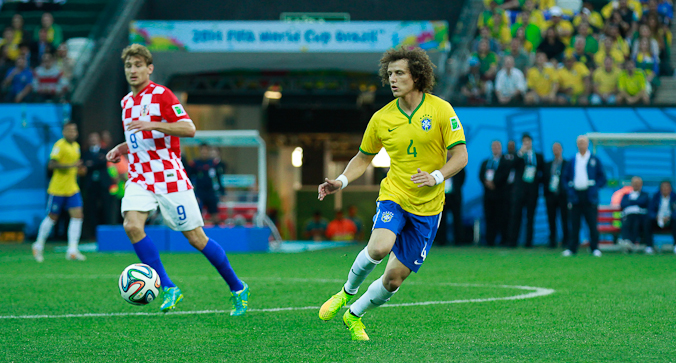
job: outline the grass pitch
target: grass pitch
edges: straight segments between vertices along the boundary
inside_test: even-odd
[[[392,305],[434,301],[487,300],[531,293],[512,286],[529,286],[556,290],[553,294],[518,300],[500,300],[381,308],[368,312],[364,320],[371,342],[351,342],[340,315],[326,324],[317,317],[318,308],[328,297],[339,290],[361,246],[295,254],[233,254],[228,257],[237,272],[251,286],[250,312],[242,318],[229,317],[228,288],[202,254],[162,254],[166,270],[186,295],[174,314],[159,314],[159,301],[140,308],[123,302],[117,290],[117,276],[127,265],[138,261],[134,254],[88,254],[85,262],[67,261],[48,246],[43,264],[33,262],[28,243],[20,246],[0,246],[0,361],[19,362],[453,362],[676,362],[676,257],[672,253],[652,256],[607,253],[600,259],[583,253],[573,258],[560,258],[560,250],[493,250],[473,248],[433,248],[419,274],[413,274],[391,301]],[[382,263],[361,288],[360,293],[385,269]],[[101,314],[93,316],[62,317],[66,314]],[[16,318],[16,316],[47,315],[52,317]],[[281,308],[307,308],[287,311]],[[152,315],[127,315],[146,312]]]

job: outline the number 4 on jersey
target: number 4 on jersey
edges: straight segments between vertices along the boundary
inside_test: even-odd
[[[407,154],[412,155],[415,157],[417,157],[417,152],[416,147],[412,147],[413,145],[413,141],[411,138],[410,143],[407,149]]]

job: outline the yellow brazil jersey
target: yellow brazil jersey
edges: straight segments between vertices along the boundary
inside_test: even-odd
[[[533,67],[528,70],[527,75],[527,82],[528,88],[533,90],[541,97],[546,96],[552,91],[552,87],[558,82],[558,75],[557,70],[550,66],[545,66],[541,73],[537,67]]]
[[[585,86],[584,79],[590,75],[590,71],[583,63],[579,62],[575,62],[570,70],[565,67],[561,67],[558,71],[558,77],[560,84],[560,89],[564,90],[567,88],[573,88],[573,94],[577,96],[581,94],[585,91]]]
[[[423,94],[422,101],[409,118],[401,109],[397,99],[388,104],[373,115],[364,134],[360,148],[361,152],[370,155],[375,155],[384,147],[391,159],[391,166],[386,178],[382,180],[379,196],[380,201],[388,200],[396,202],[406,211],[421,216],[429,216],[438,214],[442,211],[445,198],[443,183],[432,187],[419,187],[409,178],[416,173],[418,168],[429,173],[441,168],[447,162],[447,150],[458,144],[465,144],[465,135],[461,124],[453,108],[448,102],[430,94]]]
[[[53,169],[53,175],[50,181],[48,189],[48,193],[55,196],[71,196],[79,192],[79,188],[77,184],[77,166],[72,168],[58,169]],[[62,138],[55,143],[50,155],[50,159],[62,164],[71,164],[77,162],[81,157],[80,147],[77,142],[70,143]]]
[[[603,94],[607,94],[616,91],[618,84],[619,76],[621,71],[618,67],[613,67],[611,72],[607,72],[604,68],[597,68],[593,73],[593,79],[594,85],[598,86],[598,91]]]

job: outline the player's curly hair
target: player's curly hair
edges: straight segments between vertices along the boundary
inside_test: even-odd
[[[144,46],[140,44],[131,44],[123,49],[122,53],[121,58],[123,62],[127,60],[128,57],[138,56],[146,60],[146,65],[150,65],[153,64],[153,57],[150,51]]]
[[[389,84],[388,67],[390,63],[403,59],[408,60],[408,67],[414,81],[416,89],[425,92],[431,92],[435,84],[434,65],[429,58],[426,52],[419,47],[413,48],[407,48],[400,46],[386,51],[380,61],[379,77],[381,77],[382,85],[385,86]]]

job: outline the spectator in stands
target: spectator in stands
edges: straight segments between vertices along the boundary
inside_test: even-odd
[[[35,100],[38,102],[61,102],[64,98],[64,94],[66,90],[62,78],[61,70],[55,66],[54,62],[53,55],[49,53],[45,53],[43,56],[41,65],[35,69],[34,76],[34,88],[36,95]]]
[[[598,68],[605,64],[604,63],[606,57],[611,57],[615,66],[622,67],[625,60],[624,54],[618,49],[614,45],[614,41],[610,38],[606,37],[602,42],[602,46],[599,50],[594,56],[595,64]]]
[[[585,65],[589,70],[593,70],[595,66],[594,59],[594,54],[586,52],[586,40],[581,37],[576,37],[573,48],[568,48],[566,51],[566,55],[570,55],[574,58],[576,62],[579,62]]]
[[[523,6],[523,10],[530,12],[529,23],[536,25],[540,30],[542,34],[548,27],[547,22],[545,19],[542,9],[537,9],[535,0],[525,0]]]
[[[483,39],[479,43],[478,51],[471,56],[479,60],[479,69],[482,79],[487,80],[493,80],[497,72],[498,56],[493,52],[489,51],[489,45],[487,40]]]
[[[326,236],[325,235],[328,223],[325,218],[323,218],[320,211],[314,211],[312,219],[306,222],[304,230],[304,238],[319,242],[325,240]]]
[[[671,21],[673,17],[673,5],[672,8],[671,15],[660,11],[659,4],[657,0],[648,0],[647,7],[643,8],[643,13],[642,18],[646,18],[648,15],[653,14],[658,18],[660,24],[666,27],[670,27]]]
[[[605,59],[603,67],[597,68],[593,73],[593,94],[590,101],[594,105],[602,105],[600,104],[612,105],[616,104],[617,100],[619,78],[621,71],[619,68],[614,65],[613,57],[607,56]]]
[[[525,41],[523,44],[524,49],[529,52],[533,52],[538,47],[542,40],[542,34],[540,28],[536,25],[531,22],[531,12],[526,9],[521,12],[517,17],[516,22],[512,25],[511,32],[512,38],[516,37],[518,29],[524,29],[524,37]]]
[[[47,41],[47,31],[44,29],[39,29],[39,37],[38,41],[31,42],[29,46],[30,56],[30,66],[34,68],[40,64],[44,54],[55,54],[55,48],[51,43]]]
[[[502,144],[498,140],[491,142],[491,150],[492,156],[484,161],[481,165],[480,169],[479,178],[484,188],[483,204],[486,227],[486,242],[488,246],[495,246],[496,238],[498,234],[501,236],[502,244],[506,244],[508,236],[508,222],[506,217],[510,213],[508,200],[509,196],[507,192],[507,180],[509,176],[511,163],[502,156]]]
[[[21,44],[24,40],[24,36],[25,32],[24,27],[24,19],[22,15],[17,13],[12,16],[11,26],[14,32],[13,41],[16,44]]]
[[[475,57],[471,57],[468,61],[470,68],[468,73],[460,79],[459,83],[461,92],[469,104],[474,105],[482,105],[488,103],[488,88],[485,81],[482,79],[480,71],[480,63],[479,59]]]
[[[557,238],[557,210],[560,217],[564,243],[568,242],[568,223],[567,194],[562,182],[562,175],[566,168],[568,163],[562,156],[562,146],[559,142],[555,142],[552,146],[552,151],[554,156],[553,160],[546,163],[543,172],[543,187],[547,210],[549,229],[549,248],[556,248],[558,243]]]
[[[64,81],[69,87],[73,76],[74,61],[68,54],[68,48],[66,43],[62,43],[56,50],[55,59],[56,66],[61,70]]]
[[[561,41],[554,28],[548,28],[545,33],[544,39],[540,44],[536,51],[545,53],[546,57],[554,63],[561,60],[563,54],[567,46]]]
[[[563,174],[563,184],[566,188],[568,194],[569,210],[569,215],[571,222],[570,238],[568,248],[563,253],[564,258],[577,253],[579,245],[581,218],[584,217],[589,228],[590,236],[590,247],[593,255],[600,258],[602,254],[598,247],[599,238],[598,227],[598,216],[599,190],[605,186],[606,179],[601,161],[589,151],[589,139],[581,134],[577,139],[578,154],[570,160]]]
[[[536,54],[536,65],[528,70],[527,75],[527,86],[530,91],[526,94],[525,101],[527,104],[546,103],[551,104],[555,102],[559,86],[558,73],[555,68],[547,64],[547,55],[541,51]]]
[[[498,102],[502,105],[513,104],[517,104],[522,103],[527,89],[525,79],[522,71],[514,67],[514,58],[510,55],[504,57],[504,67],[497,73],[495,85],[495,90]]]
[[[618,26],[614,25],[610,25],[606,27],[606,32],[602,39],[603,42],[606,38],[610,38],[613,42],[613,47],[617,49],[622,52],[624,58],[629,57],[630,53],[629,45],[628,45],[627,41],[623,38],[619,32]]]
[[[588,23],[583,21],[576,29],[576,34],[571,38],[571,42],[574,48],[578,39],[585,39],[584,53],[592,54],[592,57],[599,49],[599,44],[597,40],[593,35],[593,33]]]
[[[590,80],[590,71],[583,63],[578,61],[571,55],[567,55],[564,60],[564,66],[558,69],[559,89],[559,93],[557,97],[557,103],[561,105],[571,104],[586,105],[588,104],[591,87]]]
[[[547,23],[548,28],[554,28],[557,35],[566,46],[570,45],[570,40],[574,32],[574,28],[572,24],[568,21],[562,18],[563,12],[561,8],[557,6],[555,6],[549,9],[551,17],[551,20]]]
[[[640,236],[640,231],[644,231],[642,240],[647,241],[647,227],[646,229],[647,216],[650,200],[648,193],[642,190],[643,182],[640,177],[634,176],[631,180],[632,192],[623,196],[620,204],[623,214],[621,232],[623,240],[622,246],[626,247],[637,244]],[[646,249],[646,253],[654,253],[650,244]]]
[[[659,56],[662,67],[661,74],[671,76],[673,73],[673,67],[671,67],[671,54],[672,34],[670,30],[659,25],[658,17],[653,14],[649,14],[646,19],[646,23],[651,31],[651,37],[657,41],[659,48]]]
[[[590,27],[593,33],[599,33],[603,29],[604,25],[604,20],[600,13],[594,11],[593,5],[589,2],[584,2],[582,10],[574,17],[573,21],[573,25],[577,28],[581,23],[586,22]]]
[[[345,218],[342,210],[336,210],[335,214],[335,218],[329,223],[326,229],[326,237],[333,241],[354,241],[354,238],[357,231],[356,225],[349,219]]]
[[[659,56],[660,49],[657,40],[653,38],[650,28],[646,23],[641,23],[638,28],[638,31],[634,33],[633,39],[631,45],[631,57],[636,58],[640,42],[643,39],[647,39],[650,44],[650,53]]]
[[[41,28],[47,31],[47,41],[57,47],[62,43],[63,39],[63,35],[61,27],[57,24],[55,24],[52,14],[48,12],[44,12],[41,18],[41,27],[36,27],[34,33],[33,37],[35,41],[39,41],[39,32]]]
[[[525,247],[529,248],[533,246],[533,232],[536,207],[545,164],[542,154],[535,152],[532,148],[532,138],[528,133],[524,133],[522,137],[522,146],[517,155],[514,166],[515,173],[514,180],[514,191],[513,195],[510,228],[508,241],[508,245],[512,247],[516,247],[518,242],[521,227],[521,223],[524,207],[526,210],[526,236]]]
[[[9,70],[3,82],[3,88],[7,90],[5,102],[10,103],[15,103],[30,102],[32,97],[31,95],[33,80],[33,74],[28,67],[27,60],[21,57],[16,60],[15,66]]]
[[[652,86],[648,90],[655,90],[660,86],[659,71],[659,58],[657,54],[651,54],[650,43],[648,39],[642,38],[639,42],[639,49],[634,60],[637,69],[642,69],[646,74],[646,82]],[[648,92],[649,96],[652,92]]]
[[[508,46],[511,40],[511,33],[510,28],[507,21],[503,20],[503,11],[497,11],[493,13],[492,19],[492,23],[487,26],[490,29],[491,37],[497,40],[500,44],[503,49]]]
[[[620,14],[621,19],[620,24],[620,32],[624,38],[632,34],[636,29],[637,24],[637,20],[641,18],[641,14],[629,8],[627,0],[618,0],[618,7],[615,11]]]
[[[492,38],[490,30],[488,27],[483,27],[479,29],[479,35],[474,40],[472,44],[472,49],[473,53],[478,51],[479,44],[481,40],[487,40],[489,44],[489,50],[492,52],[498,53],[501,51],[501,47],[497,40]]]
[[[356,205],[350,205],[348,208],[348,219],[352,221],[355,225],[357,229],[355,236],[355,240],[359,241],[363,241],[364,235],[364,223],[362,219],[358,214],[358,209]]]
[[[671,0],[660,0],[657,6],[657,10],[659,14],[663,16],[662,21],[665,27],[671,27],[671,23],[673,22],[674,10],[673,4],[672,4]]]
[[[676,193],[673,192],[671,182],[669,181],[663,181],[660,185],[660,189],[652,198],[649,209],[647,228],[647,237],[646,244],[652,248],[654,246],[653,237],[654,230],[670,230],[674,240],[674,253],[676,253],[676,222],[673,222],[672,217],[676,216]],[[645,252],[648,252],[647,247]]]
[[[621,72],[618,82],[618,88],[619,92],[618,99],[619,104],[625,103],[629,105],[633,105],[641,102],[644,104],[650,104],[650,99],[646,89],[646,84],[647,84],[645,72],[640,69],[635,69],[635,65],[633,60],[627,60],[625,63],[625,70]]]
[[[2,41],[0,41],[0,46],[5,47],[5,53],[7,57],[10,61],[15,62],[20,55],[19,46],[14,40],[14,30],[10,27],[4,28]]]
[[[514,67],[520,70],[525,74],[526,70],[532,65],[531,56],[523,47],[520,39],[516,38],[513,38],[508,49],[505,50],[504,55],[501,60],[503,64],[502,65],[504,68],[504,60],[508,55],[513,57],[514,63]]]

